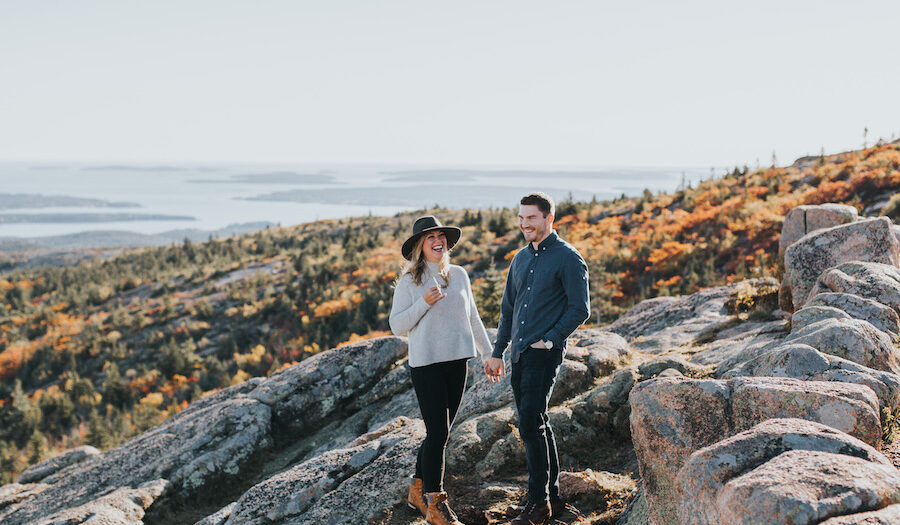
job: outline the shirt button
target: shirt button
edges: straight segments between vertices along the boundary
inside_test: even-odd
[[[522,340],[522,338],[519,338],[520,343]]]
[[[533,270],[530,270],[530,273],[533,273]]]
[[[523,322],[522,320],[520,324],[524,325],[524,320]]]
[[[535,254],[534,254],[536,258],[538,255],[536,252]]]
[[[530,290],[530,287],[527,287],[527,290]]]
[[[524,307],[527,307],[529,305],[525,304],[524,303]]]

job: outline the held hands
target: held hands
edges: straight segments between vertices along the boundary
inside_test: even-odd
[[[499,358],[491,357],[484,364],[484,371],[490,382],[499,382],[505,374],[503,360]]]
[[[446,294],[442,293],[439,286],[435,286],[430,288],[423,296],[427,304],[431,306],[445,297],[446,297]]]

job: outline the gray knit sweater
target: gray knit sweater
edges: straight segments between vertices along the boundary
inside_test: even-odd
[[[426,291],[435,285],[434,278],[443,286],[444,282],[439,276],[439,264],[428,262],[421,285],[416,285],[410,274],[403,275],[395,288],[390,319],[391,330],[397,336],[409,333],[409,366],[419,367],[435,363],[475,357],[480,353],[483,361],[490,358],[492,349],[490,341],[478,313],[467,272],[461,266],[451,265],[449,272],[449,287],[441,290],[447,295],[430,307],[424,299]]]

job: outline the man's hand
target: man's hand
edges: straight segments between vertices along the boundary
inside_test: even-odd
[[[486,375],[491,382],[498,382],[504,374],[504,365],[502,359],[491,357],[484,364],[484,370]]]
[[[540,349],[545,349],[547,348],[543,340],[540,340],[530,345],[532,349],[533,348]]]

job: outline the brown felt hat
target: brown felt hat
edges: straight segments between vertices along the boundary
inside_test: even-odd
[[[405,259],[409,260],[411,256],[413,248],[420,237],[432,231],[439,230],[444,232],[447,239],[448,249],[452,249],[459,240],[461,233],[460,228],[449,226],[444,226],[433,216],[422,216],[415,220],[412,229],[412,235],[403,243],[402,250],[402,254]]]

